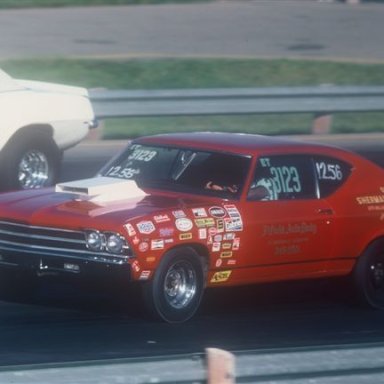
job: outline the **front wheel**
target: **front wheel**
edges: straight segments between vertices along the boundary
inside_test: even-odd
[[[372,244],[357,261],[354,270],[353,275],[355,286],[357,289],[358,298],[361,303],[367,306],[378,309],[384,309],[384,241],[379,241]]]
[[[152,314],[156,317],[170,323],[178,323],[186,321],[194,315],[200,304],[204,289],[204,269],[202,259],[192,248],[186,247],[167,252],[161,261],[152,280],[146,283],[143,287],[145,303]]]

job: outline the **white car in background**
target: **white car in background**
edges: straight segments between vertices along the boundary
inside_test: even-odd
[[[59,175],[63,151],[79,143],[88,133],[89,129],[96,126],[94,112],[86,89],[82,88],[43,82],[14,79],[0,69],[0,105],[1,117],[0,140],[0,190],[41,188],[55,183]]]

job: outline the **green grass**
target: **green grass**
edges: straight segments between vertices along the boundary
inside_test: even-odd
[[[207,2],[213,0],[0,0],[0,9],[13,8],[26,8],[49,7],[59,7],[82,6],[116,5],[132,5],[153,4],[176,3],[188,3]]]
[[[221,59],[191,60],[135,60],[119,61],[97,60],[53,60],[42,60],[3,61],[1,67],[15,77],[57,82],[84,86],[90,88],[130,89],[241,87],[295,86],[328,84],[343,85],[384,85],[384,64],[362,64],[312,61],[280,60],[225,60]],[[105,122],[105,138],[124,138],[147,134],[174,131],[207,130],[218,130],[275,134],[310,133],[312,115],[286,115],[262,116],[232,116],[112,119]],[[339,133],[358,132],[384,132],[384,113],[351,113],[335,115],[331,132]]]
[[[3,61],[1,67],[16,77],[24,77],[32,79],[41,79],[82,85],[88,87],[125,88],[137,89],[170,88],[249,87],[316,85],[325,84],[348,85],[384,85],[384,64],[365,64],[296,60],[218,59],[170,59],[148,60],[144,59],[128,60],[91,60],[53,59],[36,60],[25,60]]]

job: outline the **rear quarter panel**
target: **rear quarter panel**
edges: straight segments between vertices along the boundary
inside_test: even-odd
[[[4,146],[11,136],[18,130],[23,127],[34,125],[45,124],[52,125],[54,132],[54,139],[59,148],[64,149],[80,141],[87,134],[88,130],[87,122],[91,121],[94,117],[92,107],[88,98],[80,95],[62,94],[43,92],[37,92],[26,90],[19,91],[0,93],[0,108],[2,112],[0,143],[0,149]]]
[[[351,156],[347,161],[354,165],[353,170],[347,182],[335,193],[328,198],[334,212],[334,216],[336,236],[334,259],[342,261],[344,259],[346,262],[342,264],[348,273],[353,267],[356,258],[360,256],[364,250],[371,242],[380,237],[384,237],[384,170],[367,160],[357,157]],[[348,258],[351,262],[347,262]]]

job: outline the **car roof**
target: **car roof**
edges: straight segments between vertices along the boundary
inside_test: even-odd
[[[242,154],[252,155],[260,152],[264,152],[309,153],[339,153],[344,151],[335,147],[327,146],[320,144],[306,143],[289,139],[277,137],[252,134],[213,132],[190,132],[186,133],[179,133],[163,134],[138,138],[135,142],[140,143],[188,147],[209,150],[216,150]]]

